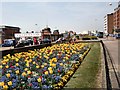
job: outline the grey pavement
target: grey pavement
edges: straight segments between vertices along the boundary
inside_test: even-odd
[[[15,47],[0,47],[0,51],[12,49]]]
[[[106,48],[107,48],[109,57],[107,57],[109,69],[110,76],[111,80],[112,88],[119,88],[120,87],[119,83],[116,82],[119,81],[120,81],[120,75],[119,77],[120,71],[119,73],[120,67],[120,59],[119,50],[120,44],[120,40],[112,38],[107,38],[109,39],[102,39],[104,44],[105,44]],[[114,71],[115,69],[116,73]],[[112,64],[111,62],[112,59]],[[113,62],[113,67],[112,65]],[[117,74],[117,78],[116,76]]]
[[[103,41],[109,52],[113,60],[113,62],[115,66],[115,67],[117,70],[118,71],[119,71],[118,67],[120,66],[120,55],[118,55],[118,52],[120,48],[119,46],[120,40],[116,39],[109,39],[105,40],[105,38]]]

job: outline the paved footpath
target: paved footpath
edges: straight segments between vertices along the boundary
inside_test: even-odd
[[[120,55],[117,54],[120,52],[120,50],[119,52],[120,46],[120,40],[113,39],[109,39],[107,40],[103,40],[103,41],[109,52],[113,60],[113,62],[117,70],[119,70],[120,68],[119,69],[117,68],[120,67],[120,56]]]
[[[12,49],[15,47],[0,47],[0,51]]]
[[[120,55],[119,54],[120,50],[119,52],[120,46],[120,39],[118,40],[111,38],[112,39],[108,38],[110,39],[105,39],[107,40],[103,39],[103,42],[107,48],[110,56],[111,56],[111,59],[113,63],[115,70],[117,73],[118,78],[116,79],[114,76],[116,75],[113,73],[113,69],[110,63],[111,62],[108,58],[109,68],[110,75],[112,86],[113,84],[112,88],[115,88],[120,87],[120,85],[118,85],[117,81],[116,83],[117,80],[120,81],[120,75],[119,77],[120,73]]]

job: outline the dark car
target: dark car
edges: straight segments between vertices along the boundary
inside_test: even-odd
[[[116,39],[120,39],[120,34],[117,34],[115,35]]]
[[[56,43],[62,43],[62,38],[59,38],[59,39],[54,42]]]
[[[97,35],[97,37],[102,38],[103,38],[103,32],[98,32]]]
[[[16,46],[17,47],[22,47],[30,45],[30,41],[28,40],[23,40],[23,41],[18,43]]]
[[[49,39],[44,39],[39,43],[42,44],[50,44],[51,42],[51,40]]]
[[[9,38],[7,41],[6,39],[2,45],[2,47],[9,47],[14,45],[13,40],[9,40]]]

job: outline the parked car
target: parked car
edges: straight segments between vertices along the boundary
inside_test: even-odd
[[[103,38],[103,32],[98,32],[96,36],[100,38]]]
[[[22,40],[20,43],[19,41],[17,45],[16,43],[16,47],[22,47],[30,45],[30,41],[28,40]]]
[[[40,43],[41,44],[50,44],[51,42],[51,40],[46,38],[47,39],[43,39]]]
[[[8,39],[3,41],[5,42],[2,44],[2,47],[9,47],[14,45],[13,40],[12,39]]]
[[[62,42],[62,38],[60,38],[54,42],[58,43],[61,43]]]
[[[115,34],[116,39],[120,39],[120,34]]]

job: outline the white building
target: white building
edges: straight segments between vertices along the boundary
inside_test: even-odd
[[[31,37],[41,37],[41,33],[16,33],[15,36],[15,38],[19,38],[22,37],[20,38]]]
[[[108,30],[107,26],[108,27],[107,25],[108,21],[107,20],[107,16],[105,16],[104,19],[104,32],[107,36],[108,33],[107,28]]]

